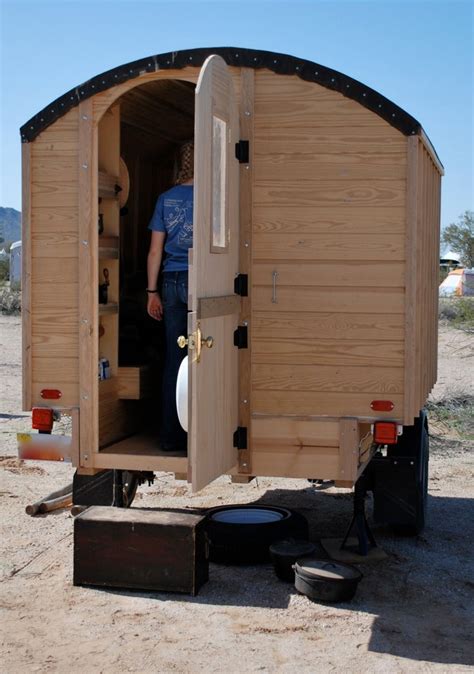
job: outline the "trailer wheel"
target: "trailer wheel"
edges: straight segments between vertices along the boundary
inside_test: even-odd
[[[269,546],[276,541],[290,537],[301,539],[308,539],[308,524],[306,518],[301,514],[286,508],[249,504],[247,505],[224,506],[210,510],[207,515],[206,529],[209,542],[209,558],[212,562],[228,564],[251,564],[263,562],[269,560]]]
[[[380,523],[388,523],[396,534],[402,536],[414,536],[420,534],[425,527],[427,512],[429,457],[429,445],[428,422],[426,412],[422,410],[414,425],[405,427],[397,445],[389,446],[386,457],[377,456],[373,458],[374,484],[373,490],[374,500],[374,519]]]
[[[113,490],[114,480],[114,470],[106,470],[91,476],[85,475],[79,475],[76,470],[73,480],[73,504],[89,506],[96,505],[102,505],[109,506],[113,504],[114,496]],[[129,507],[133,501],[138,487],[138,477],[134,472],[123,471],[123,498],[125,507]]]

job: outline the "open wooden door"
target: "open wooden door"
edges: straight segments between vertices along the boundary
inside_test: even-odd
[[[234,294],[234,281],[238,271],[239,241],[239,163],[236,157],[235,146],[239,139],[239,120],[232,79],[227,66],[221,57],[212,54],[202,67],[196,90],[195,129],[194,231],[189,273],[189,305],[191,310],[188,320],[189,344],[189,409],[188,444],[192,489],[197,491],[222,474],[230,470],[237,462],[237,451],[233,445],[233,435],[238,425],[238,350],[234,343],[234,332],[238,326],[240,297]]]

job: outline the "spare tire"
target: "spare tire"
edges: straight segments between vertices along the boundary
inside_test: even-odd
[[[308,540],[308,524],[306,518],[299,513],[279,506],[272,506],[249,504],[246,505],[223,506],[211,509],[207,514],[206,527],[209,543],[209,558],[212,562],[228,564],[249,564],[265,562],[269,560],[269,546],[276,541],[291,537]]]

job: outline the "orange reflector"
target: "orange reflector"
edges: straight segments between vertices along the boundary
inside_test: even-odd
[[[57,399],[61,398],[62,394],[60,390],[54,389],[42,389],[40,394],[43,399]]]
[[[381,421],[379,422],[375,422],[374,427],[374,441],[376,444],[389,445],[396,444],[398,436],[397,429],[397,422],[389,422]]]
[[[48,408],[33,407],[32,412],[32,428],[37,430],[49,432],[53,429],[53,410]]]
[[[371,408],[376,411],[392,411],[394,408],[394,404],[392,401],[386,400],[375,400],[371,402]]]

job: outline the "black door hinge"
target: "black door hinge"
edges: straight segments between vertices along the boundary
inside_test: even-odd
[[[238,274],[234,280],[234,293],[239,295],[243,297],[248,297],[248,274]]]
[[[236,346],[240,349],[244,349],[248,348],[248,330],[247,326],[239,326],[234,332],[234,346]]]
[[[239,162],[240,163],[249,164],[249,140],[239,140],[235,145],[235,155]]]
[[[238,427],[233,435],[233,446],[240,450],[243,449],[247,449],[247,427]]]

